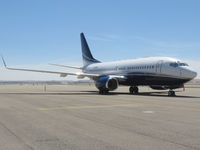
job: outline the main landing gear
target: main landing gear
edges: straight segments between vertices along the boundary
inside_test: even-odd
[[[99,94],[104,95],[108,94],[109,92],[109,90],[103,89],[101,90],[99,90]]]
[[[168,95],[169,96],[176,96],[175,93],[175,91],[171,90],[169,90]]]
[[[129,89],[130,94],[138,94],[139,90],[137,86],[131,86]]]

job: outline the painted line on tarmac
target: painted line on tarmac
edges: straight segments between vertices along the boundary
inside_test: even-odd
[[[170,109],[182,110],[193,111],[200,112],[200,109],[198,108],[189,107],[181,106],[171,106],[154,104],[142,103],[136,103],[132,104],[123,104],[107,105],[91,105],[75,106],[67,106],[55,107],[43,108],[39,108],[37,109],[41,111],[45,111],[62,110],[67,110],[84,109],[93,109],[108,108],[125,107],[138,107],[147,106],[158,107]]]
[[[116,105],[94,105],[78,106],[72,106],[60,107],[44,108],[39,108],[39,110],[43,111],[58,110],[66,110],[81,109],[93,109],[104,108],[108,108],[123,107],[136,107],[145,106],[141,104],[118,104]]]
[[[155,112],[153,111],[143,111],[143,113],[148,114],[153,114]]]

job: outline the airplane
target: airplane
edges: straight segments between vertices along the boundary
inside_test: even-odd
[[[80,70],[82,72],[59,72],[53,71],[37,70],[17,68],[13,68],[7,67],[5,60],[2,58],[5,68],[11,70],[26,71],[46,73],[58,74],[62,77],[65,77],[69,75],[74,75],[78,77],[78,78],[82,78],[87,77],[93,80],[97,89],[99,90],[99,94],[104,94],[102,95],[108,94],[109,91],[113,91],[117,89],[119,85],[130,86],[129,91],[132,94],[138,94],[139,90],[138,86],[148,86],[156,90],[165,90],[169,89],[168,96],[176,96],[174,89],[185,87],[184,86],[185,83],[195,78],[197,75],[196,71],[191,70],[187,63],[185,63],[177,59],[172,58],[168,57],[150,57],[140,58],[125,60],[109,62],[101,62],[93,57],[83,33],[80,34],[82,53],[83,67],[77,67],[65,65],[55,64],[50,64],[52,65],[60,67],[72,68]]]

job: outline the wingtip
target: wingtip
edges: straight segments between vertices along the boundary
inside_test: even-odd
[[[2,55],[1,57],[5,68],[7,68],[6,62],[5,61]]]

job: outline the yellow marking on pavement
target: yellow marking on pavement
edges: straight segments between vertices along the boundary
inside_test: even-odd
[[[143,103],[144,107],[146,105],[147,106],[160,107],[170,109],[174,109],[185,110],[196,111],[200,111],[200,109],[198,108],[189,107],[183,106],[175,106],[165,105],[153,104]]]
[[[139,104],[118,104],[116,105],[95,105],[81,106],[72,106],[60,107],[46,108],[39,108],[39,110],[44,111],[55,110],[59,110],[74,109],[89,109],[102,108],[106,108],[121,107],[138,107],[143,105]]]
[[[200,111],[200,109],[196,108],[189,107],[185,107],[179,106],[181,107],[177,106],[166,106],[166,108],[173,109],[186,110],[190,111],[188,110],[193,111]]]
[[[123,104],[107,105],[91,105],[75,106],[66,106],[45,108],[39,108],[39,110],[44,111],[62,110],[67,110],[84,109],[90,109],[107,108],[124,107],[136,107],[147,106],[158,107],[170,109],[184,110],[189,111],[198,111],[199,113],[200,109],[191,107],[180,106],[176,106],[162,105],[156,104],[140,103],[135,103],[133,104]]]

